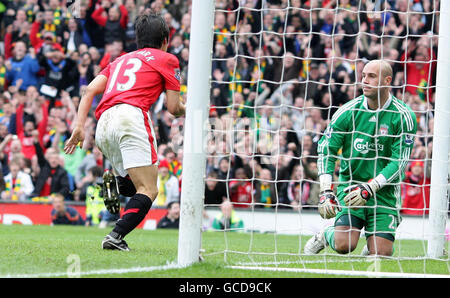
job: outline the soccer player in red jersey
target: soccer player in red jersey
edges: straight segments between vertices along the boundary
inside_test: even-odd
[[[137,17],[135,27],[138,50],[119,57],[111,63],[89,84],[85,93],[82,97],[79,107],[76,126],[64,149],[67,154],[72,154],[77,146],[82,146],[84,139],[84,125],[94,97],[103,93],[103,97],[96,109],[95,116],[98,121],[95,138],[96,144],[112,165],[117,177],[107,170],[103,176],[103,192],[105,204],[110,212],[118,213],[120,209],[119,193],[127,196],[131,196],[113,230],[104,239],[102,243],[103,249],[130,250],[123,238],[137,226],[145,217],[158,193],[157,184],[158,164],[155,134],[150,117],[149,109],[163,91],[165,92],[168,111],[176,117],[184,116],[185,106],[180,100],[180,75],[178,58],[167,52],[169,33],[169,29],[163,18],[155,14],[144,14]],[[132,180],[132,185],[126,185],[127,180],[126,176]]]

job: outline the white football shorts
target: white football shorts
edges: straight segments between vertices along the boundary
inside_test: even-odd
[[[120,104],[110,108],[102,113],[98,121],[95,136],[95,142],[105,156],[110,162],[118,175],[125,177],[127,174],[127,169],[137,167],[156,165],[158,164],[156,138],[149,112],[145,112],[138,108],[128,104]]]

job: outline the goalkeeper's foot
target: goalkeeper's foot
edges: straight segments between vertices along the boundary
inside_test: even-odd
[[[326,230],[322,230],[322,231],[318,233],[309,239],[305,245],[304,249],[304,253],[308,255],[312,255],[320,253],[327,245],[324,232]]]
[[[103,175],[103,184],[102,189],[104,201],[105,206],[110,213],[115,214],[119,213],[120,209],[119,191],[116,178],[112,172],[108,170],[106,170]]]
[[[130,251],[130,250],[125,240],[119,238],[115,238],[109,234],[107,235],[106,235],[102,242],[102,248],[106,250],[113,250]]]

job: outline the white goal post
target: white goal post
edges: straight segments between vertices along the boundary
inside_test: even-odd
[[[187,105],[184,130],[182,187],[181,192],[181,206],[178,251],[178,265],[187,266],[199,261],[201,257],[200,252],[202,248],[202,224],[204,208],[204,197],[206,173],[205,169],[207,157],[207,126],[210,107],[213,53],[215,6],[215,0],[192,0],[191,30],[187,87]],[[426,251],[427,257],[435,259],[440,258],[444,255],[446,226],[448,219],[449,175],[450,123],[450,55],[450,24],[450,1],[440,1],[439,48],[437,59],[436,84],[434,119],[433,141],[429,215],[423,217],[428,223],[428,232],[423,232],[424,236],[428,241]],[[248,32],[238,33],[228,33],[227,37],[237,42],[238,38],[253,34]],[[335,61],[343,60],[356,67],[359,57],[343,58],[338,56]],[[286,32],[286,25],[282,33],[273,33],[283,39],[293,32]],[[284,105],[283,100],[278,98],[282,108],[292,108]],[[290,0],[282,1],[290,8]],[[282,99],[284,90],[280,87],[280,96]],[[237,52],[235,58],[245,56]],[[253,1],[235,1],[244,4]],[[243,11],[240,6],[237,15]],[[283,8],[283,14],[290,10]],[[309,46],[312,41],[305,39]],[[267,83],[264,79],[257,83]],[[375,2],[379,5],[381,1],[367,1]],[[336,32],[336,36],[342,35],[346,35]],[[255,8],[247,8],[252,12]],[[274,216],[282,216],[282,212]],[[261,0],[262,4],[269,1]],[[359,4],[365,0],[358,0]],[[265,22],[261,16],[261,23]],[[278,229],[274,227],[275,234]]]
[[[436,84],[435,128],[434,129],[431,179],[430,200],[430,214],[429,219],[431,232],[428,243],[428,256],[434,258],[442,257],[444,254],[446,221],[448,217],[448,205],[450,193],[450,189],[446,187],[449,182],[450,176],[449,170],[450,138],[450,51],[446,50],[439,50],[438,57]],[[450,1],[441,1],[439,32],[439,49],[446,49],[450,48]]]
[[[192,7],[190,49],[188,72],[188,87],[184,136],[183,176],[182,181],[180,212],[180,221],[178,251],[178,265],[185,266],[197,262],[200,256],[202,216],[205,181],[206,154],[203,145],[206,138],[206,131],[204,125],[207,121],[210,98],[210,81],[212,46],[213,42],[214,0],[193,0]]]

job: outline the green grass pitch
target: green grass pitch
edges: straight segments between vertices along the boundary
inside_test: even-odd
[[[344,275],[334,275],[300,271],[308,269],[347,270],[351,272],[359,271],[364,272],[372,271],[450,275],[450,264],[448,255],[438,260],[423,259],[426,251],[426,241],[396,240],[394,258],[376,260],[358,256],[366,240],[361,239],[358,249],[348,256],[337,255],[327,248],[325,252],[315,256],[306,256],[299,254],[308,237],[256,233],[204,232],[202,236],[203,261],[185,268],[176,268],[178,245],[178,230],[135,230],[125,238],[132,250],[127,252],[101,250],[101,241],[110,230],[92,227],[0,225],[0,277],[67,277],[76,272],[82,277],[135,277],[158,278],[263,278],[335,277]],[[268,267],[287,270],[275,272],[263,270],[248,270],[231,268],[232,265]]]

